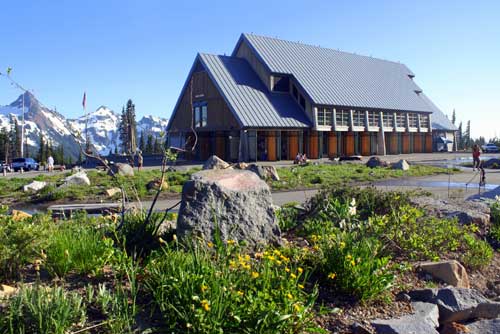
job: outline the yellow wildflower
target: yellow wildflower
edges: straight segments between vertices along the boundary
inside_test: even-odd
[[[340,247],[341,249],[345,248],[346,245],[345,242],[341,241],[343,242],[340,242]]]
[[[208,300],[205,299],[201,301],[201,306],[204,310],[208,312],[210,310],[210,306]]]
[[[355,260],[351,260],[350,262],[352,266],[355,266],[356,264]]]
[[[300,267],[297,269],[300,274],[304,273],[303,272],[303,268]]]
[[[290,270],[287,266],[287,268],[285,268],[285,270],[287,273],[291,271]]]
[[[167,244],[165,240],[160,237],[158,239],[160,243],[161,244],[167,245],[165,244]]]
[[[276,258],[272,255],[269,255],[267,258],[271,261],[275,261]]]
[[[201,291],[204,292],[208,289],[208,286],[204,285],[201,285]]]
[[[299,289],[304,289],[304,285],[300,284],[298,284]]]
[[[174,235],[172,237],[174,242],[178,241],[177,240],[177,238],[176,234],[172,234]]]
[[[296,303],[292,306],[294,307],[294,311],[296,312],[300,312],[301,310],[300,304],[298,303]]]
[[[288,299],[293,299],[293,298],[292,294],[288,293],[287,296]]]
[[[261,275],[257,272],[252,272],[252,278],[256,279],[257,278]]]
[[[298,277],[293,273],[291,273],[290,276],[292,279],[296,279]]]
[[[236,243],[235,240],[231,239],[229,239],[228,241],[227,239],[227,244],[230,245],[234,245]]]
[[[334,273],[330,273],[328,276],[328,278],[332,280],[336,278],[336,274]]]
[[[264,255],[265,254],[261,253],[258,252],[254,254],[254,257],[257,259],[259,259],[263,257]]]
[[[209,248],[213,248],[214,246],[214,244],[212,242],[208,242],[207,245]]]
[[[240,290],[238,291],[237,292],[238,296],[243,296],[244,294],[244,292]]]

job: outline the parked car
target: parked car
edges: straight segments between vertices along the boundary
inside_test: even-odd
[[[34,170],[38,170],[39,166],[38,162],[37,162],[32,158],[15,158],[17,159],[13,159],[11,166],[14,171],[15,172],[19,171],[22,167],[25,171]]]
[[[484,145],[481,147],[483,152],[488,153],[495,153],[500,152],[499,148],[495,144],[491,143]]]

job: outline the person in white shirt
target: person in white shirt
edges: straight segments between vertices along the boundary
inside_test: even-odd
[[[52,172],[54,167],[54,160],[52,156],[49,156],[47,160],[48,170],[50,172]]]

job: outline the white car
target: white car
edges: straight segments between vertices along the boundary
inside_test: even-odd
[[[488,153],[496,153],[500,151],[498,147],[494,144],[493,143],[489,143],[489,144],[484,145],[481,147],[483,152]]]

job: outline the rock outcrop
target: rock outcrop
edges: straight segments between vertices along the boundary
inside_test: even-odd
[[[204,170],[221,169],[226,169],[231,168],[230,164],[221,159],[215,155],[213,155],[207,159],[204,164],[202,169]]]
[[[419,264],[418,266],[421,270],[446,283],[455,287],[466,288],[470,288],[470,284],[467,272],[465,268],[456,260],[452,260],[450,261],[428,262]]]

